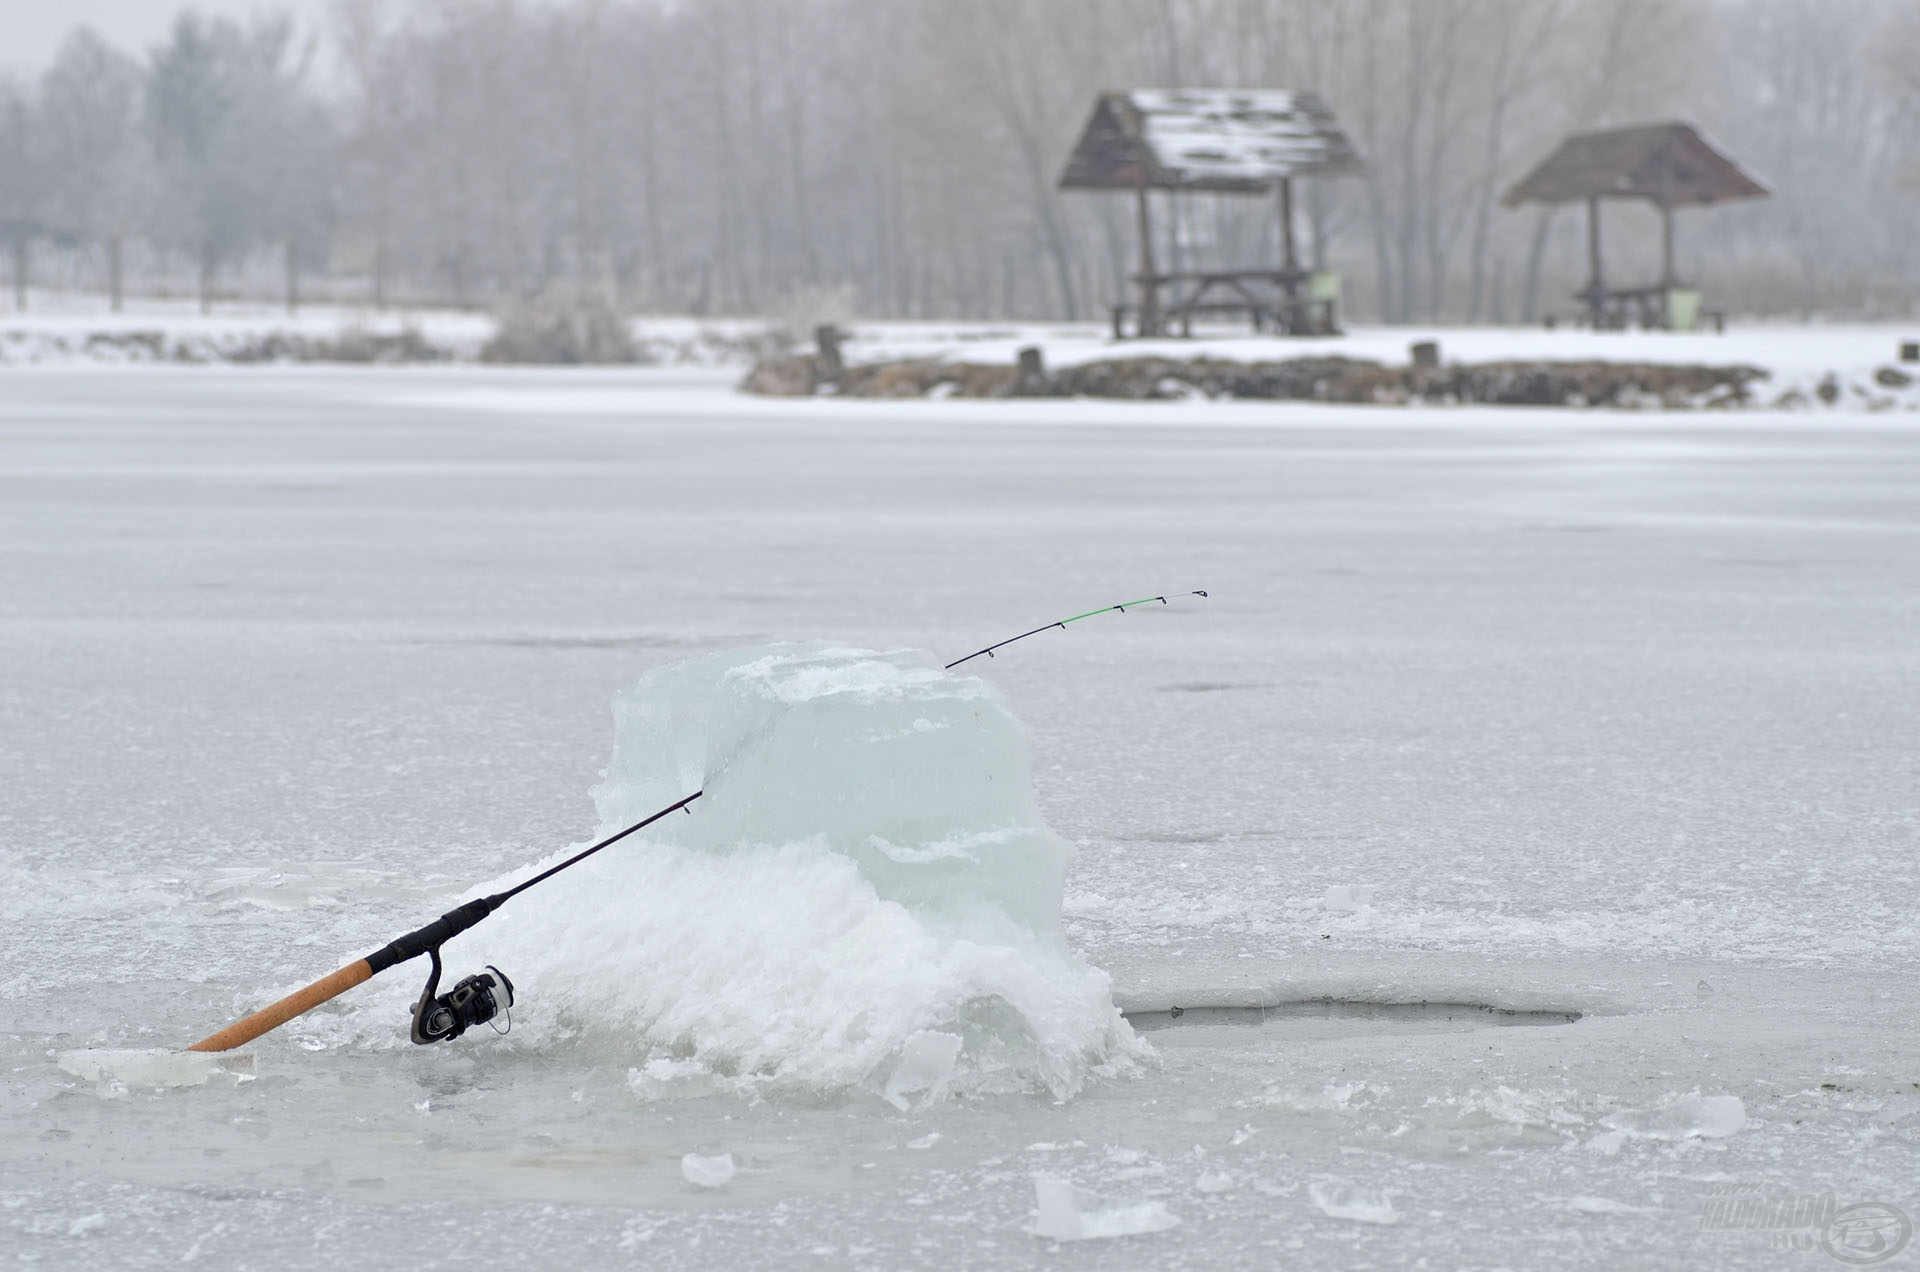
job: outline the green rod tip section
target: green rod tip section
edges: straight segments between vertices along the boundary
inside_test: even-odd
[[[1158,595],[1152,595],[1141,599],[1104,607],[1062,620],[1061,624],[1071,623],[1082,619],[1155,601],[1163,601],[1162,597]]]

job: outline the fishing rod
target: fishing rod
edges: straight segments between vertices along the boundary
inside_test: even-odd
[[[189,1052],[218,1052],[232,1050],[326,1002],[391,967],[429,953],[432,969],[419,1003],[414,1007],[413,1042],[421,1044],[446,1041],[512,1007],[514,987],[495,967],[460,981],[447,995],[435,996],[441,971],[440,945],[477,924],[514,896],[674,812],[686,809],[705,792],[697,791],[507,891],[469,901],[428,924],[188,1047]]]
[[[186,1048],[192,1052],[222,1052],[236,1049],[397,965],[425,954],[430,957],[430,974],[413,1012],[412,1041],[421,1045],[450,1041],[513,1007],[513,984],[496,966],[462,979],[446,995],[436,993],[442,973],[440,947],[448,940],[468,930],[517,895],[677,811],[692,812],[690,805],[705,794],[700,789],[508,890],[464,903],[441,917]],[[1167,604],[1166,596],[1154,596],[1102,608],[1048,624],[990,646],[946,665],[947,670],[1026,638],[1086,618],[1156,601]],[[1186,594],[1207,597],[1205,590]]]
[[[1167,596],[1157,595],[1105,607],[1053,622],[984,648],[946,665],[944,669],[950,670],[980,656],[995,657],[995,651],[1027,638],[1056,628],[1064,630],[1068,624],[1110,612],[1124,612],[1129,608],[1157,601],[1164,605],[1169,604]],[[1209,595],[1203,589],[1184,594],[1205,598]]]

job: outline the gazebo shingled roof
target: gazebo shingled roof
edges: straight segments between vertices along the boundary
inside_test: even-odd
[[[1596,199],[1645,199],[1663,207],[1710,204],[1735,199],[1767,197],[1771,192],[1685,123],[1673,122],[1582,134],[1571,137],[1502,197],[1503,204],[1511,209],[1527,202],[1558,204]]]
[[[1311,92],[1273,90],[1183,89],[1102,93],[1060,179],[1062,190],[1135,190],[1140,188],[1254,194],[1271,190],[1280,180],[1304,175],[1345,175],[1364,171],[1362,161],[1326,106]]]

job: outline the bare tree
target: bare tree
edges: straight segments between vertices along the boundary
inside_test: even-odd
[[[1907,190],[1920,190],[1920,10],[1906,5],[1885,20],[1874,42],[1874,65],[1883,82],[1889,86],[1895,105],[1889,130],[1898,150],[1901,186]]]
[[[16,311],[24,311],[28,305],[29,267],[32,240],[42,232],[41,216],[44,205],[42,151],[39,145],[32,101],[19,85],[0,79],[0,237],[4,237],[10,249]]]
[[[216,270],[265,240],[283,244],[291,304],[299,250],[324,240],[327,207],[332,187],[325,165],[327,119],[301,89],[308,59],[293,52],[291,23],[284,18],[260,18],[248,29],[226,19],[204,22],[190,12],[177,20],[168,43],[155,50],[148,80],[146,118],[164,189],[156,227],[159,238],[190,251],[198,262],[201,308],[210,309]]]
[[[62,232],[106,247],[110,305],[116,312],[123,306],[125,242],[141,231],[145,210],[152,197],[155,175],[150,153],[141,136],[142,72],[133,60],[110,47],[90,29],[82,27],[65,41],[53,65],[42,78],[37,129],[47,154],[60,156],[59,164],[47,166],[47,219]]]
[[[1567,0],[1494,0],[1479,14],[1483,26],[1491,26],[1490,54],[1481,79],[1485,89],[1482,154],[1474,185],[1467,322],[1481,320],[1488,288],[1487,266],[1494,225],[1494,206],[1503,182],[1511,176],[1510,129],[1513,116],[1534,98],[1548,72],[1545,55],[1555,35],[1563,29],[1567,11]]]

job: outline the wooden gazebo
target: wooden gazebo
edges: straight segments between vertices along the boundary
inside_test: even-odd
[[[1333,298],[1304,295],[1309,274],[1300,267],[1293,224],[1292,180],[1306,175],[1351,175],[1365,170],[1361,159],[1324,104],[1313,93],[1273,90],[1185,89],[1102,93],[1058,183],[1062,190],[1131,191],[1136,195],[1140,254],[1137,334],[1157,335],[1176,327],[1187,334],[1197,313],[1236,312],[1250,315],[1255,325],[1294,334],[1334,330],[1336,323]],[[1155,269],[1148,195],[1151,190],[1260,195],[1278,189],[1282,250],[1280,267],[1164,273]],[[1128,305],[1114,308],[1115,336],[1124,334]]]
[[[1594,328],[1622,328],[1637,318],[1642,326],[1669,328],[1693,325],[1677,321],[1676,297],[1684,293],[1697,305],[1698,293],[1685,292],[1674,268],[1673,212],[1678,207],[1769,196],[1770,191],[1685,123],[1673,122],[1572,136],[1501,199],[1509,209],[1530,202],[1554,205],[1585,201],[1588,207],[1589,281],[1578,295]],[[1601,250],[1600,203],[1606,199],[1651,201],[1662,213],[1662,271],[1659,283],[1649,287],[1609,288],[1605,282]]]

